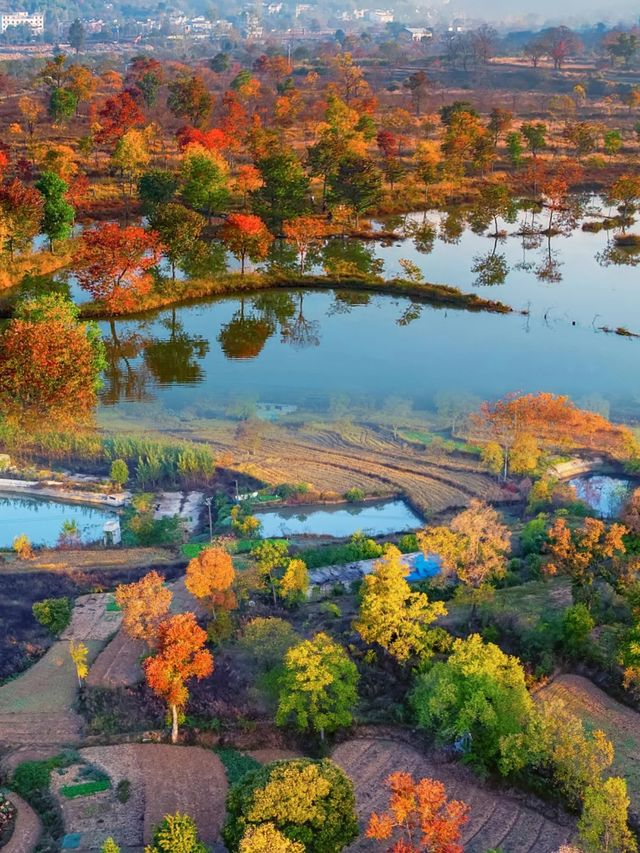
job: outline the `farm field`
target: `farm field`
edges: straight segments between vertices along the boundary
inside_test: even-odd
[[[226,775],[220,759],[211,751],[196,747],[178,747],[159,744],[126,744],[111,746],[86,747],[78,752],[82,760],[98,768],[110,777],[111,789],[94,795],[70,800],[60,797],[67,834],[79,834],[77,850],[98,850],[108,833],[126,849],[139,849],[150,841],[153,829],[165,815],[178,812],[190,814],[197,822],[202,840],[210,845],[216,842],[224,816],[224,806],[227,789]],[[123,780],[128,780],[130,795],[124,804],[116,797],[115,790]]]
[[[428,777],[442,781],[446,786],[449,798],[462,800],[470,806],[470,820],[463,829],[462,837],[465,853],[482,853],[491,848],[499,848],[506,853],[555,853],[561,845],[569,842],[574,835],[574,827],[568,818],[559,823],[544,814],[529,803],[507,792],[494,790],[484,786],[470,771],[454,764],[436,764],[406,744],[390,740],[363,738],[342,743],[333,751],[332,758],[354,782],[358,814],[363,826],[372,811],[384,811],[389,796],[383,781],[393,772],[399,770],[412,773],[415,778]],[[361,838],[347,848],[354,853],[367,853],[379,849],[375,843]]]
[[[582,719],[589,729],[602,729],[615,747],[615,755],[612,771],[615,775],[623,776],[627,781],[632,810],[636,815],[640,814],[640,714],[616,701],[589,680],[579,675],[567,674],[559,676],[537,694],[538,699],[554,698],[562,700],[570,711]]]

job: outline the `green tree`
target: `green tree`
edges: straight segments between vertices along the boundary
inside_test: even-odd
[[[602,783],[588,788],[585,795],[582,815],[578,824],[580,841],[586,853],[636,853],[637,843],[628,826],[628,810],[630,802],[627,792],[626,780],[616,777],[610,777]]]
[[[420,655],[423,659],[432,655],[432,633],[428,630],[431,623],[440,616],[446,615],[447,611],[442,602],[430,602],[426,594],[421,592],[413,592],[406,579],[410,568],[403,562],[401,552],[391,544],[382,556],[374,565],[373,572],[363,578],[359,614],[354,626],[364,641],[368,643],[376,643],[399,662],[404,662],[413,655]]]
[[[302,844],[306,853],[339,853],[358,836],[358,832],[353,785],[341,769],[330,760],[293,759],[273,763],[249,772],[231,788],[227,797],[227,820],[222,832],[223,839],[230,853],[239,851],[242,838],[249,828],[272,824],[289,840]]]
[[[68,34],[68,39],[70,46],[74,49],[77,55],[81,51],[84,46],[86,38],[85,28],[79,18],[75,18],[69,27]]]
[[[198,247],[202,233],[206,224],[204,217],[178,203],[170,203],[156,206],[149,218],[150,227],[158,233],[164,249],[164,253],[171,266],[172,280],[175,282],[176,266],[191,257]]]
[[[352,721],[352,712],[357,700],[358,673],[355,664],[350,659],[344,649],[324,633],[318,633],[310,640],[306,640],[288,650],[285,657],[284,671],[280,686],[279,702],[276,714],[276,724],[285,725],[292,719],[300,731],[317,731],[323,741],[326,732],[331,732],[342,726],[348,726]]]
[[[59,598],[49,598],[33,604],[32,609],[33,614],[37,621],[51,632],[52,635],[57,636],[69,625],[71,619],[72,609],[72,605],[68,597],[61,597]]]
[[[111,463],[110,474],[110,478],[112,482],[118,489],[122,489],[129,479],[129,472],[128,467],[125,461],[121,459],[116,459]]]
[[[67,88],[56,88],[51,91],[49,102],[49,113],[51,118],[54,123],[59,123],[74,116],[78,107],[78,100],[77,95]]]
[[[208,848],[199,840],[197,827],[194,820],[186,814],[176,813],[171,815],[166,815],[162,821],[154,830],[152,844],[145,847],[145,853],[208,853]]]
[[[257,161],[256,165],[262,176],[263,185],[251,194],[252,209],[269,224],[281,229],[285,220],[292,219],[308,211],[309,181],[296,155],[290,149],[282,149],[273,152]]]
[[[274,605],[277,605],[278,573],[288,564],[288,544],[283,540],[269,540],[267,539],[259,543],[251,552],[257,563],[259,572],[265,584],[271,591]]]
[[[75,210],[65,197],[68,187],[67,183],[53,172],[44,171],[36,183],[36,188],[41,194],[44,200],[43,211],[42,229],[49,239],[50,248],[53,252],[54,241],[67,239],[71,236],[73,223],[75,216]]]
[[[330,201],[336,204],[345,204],[355,212],[357,228],[360,217],[381,201],[383,190],[383,176],[380,170],[370,158],[351,153],[341,160],[335,173],[329,176],[329,195]]]
[[[485,644],[477,633],[454,641],[452,654],[446,662],[438,662],[429,671],[418,676],[410,700],[419,726],[434,731],[441,740],[447,742],[461,741],[471,762],[483,769],[500,769],[510,735],[520,735],[526,729],[533,712],[533,702],[526,688],[524,671],[518,659],[505,654],[499,647],[491,643]]]
[[[605,132],[603,140],[603,146],[605,152],[610,158],[619,153],[623,143],[622,135],[619,131],[611,129]]]
[[[521,165],[523,157],[523,138],[521,132],[515,131],[508,134],[506,138],[506,145],[509,159],[513,167],[517,169]]]
[[[535,123],[523,123],[521,127],[521,132],[527,143],[527,145],[534,158],[537,157],[537,154],[546,147],[547,125],[541,122]]]
[[[181,192],[183,200],[194,209],[203,211],[210,218],[214,210],[219,210],[224,206],[228,198],[227,180],[228,170],[225,161],[216,153],[194,146],[192,150],[188,150],[183,157],[181,170],[182,188]]]
[[[142,175],[138,182],[138,195],[145,214],[149,215],[157,205],[165,204],[172,201],[178,187],[178,179],[174,173],[160,169],[152,169]]]
[[[167,105],[170,111],[178,118],[188,118],[195,127],[201,127],[209,115],[213,105],[213,99],[202,78],[196,74],[192,75],[185,74],[179,76],[168,85],[169,93],[167,100]]]
[[[573,605],[565,610],[562,621],[562,630],[564,643],[564,647],[570,656],[576,656],[583,652],[588,639],[591,632],[595,626],[595,621],[584,603],[579,603]]]

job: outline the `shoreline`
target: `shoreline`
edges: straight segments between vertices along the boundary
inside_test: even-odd
[[[230,296],[272,289],[352,290],[391,296],[404,296],[426,304],[475,311],[502,314],[520,313],[525,315],[527,311],[518,311],[502,302],[485,299],[475,294],[462,291],[450,285],[427,283],[413,283],[398,279],[378,280],[362,276],[337,277],[320,275],[278,276],[251,273],[243,275],[235,274],[213,279],[198,279],[180,282],[163,282],[171,287],[172,293],[154,293],[132,310],[115,314],[106,311],[103,304],[96,302],[86,303],[80,307],[80,318],[88,320],[116,320],[122,317],[143,315],[160,309],[172,307],[217,296]]]

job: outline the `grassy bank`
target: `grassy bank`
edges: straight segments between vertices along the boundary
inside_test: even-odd
[[[513,309],[502,302],[484,299],[474,294],[469,294],[451,286],[426,283],[413,283],[398,279],[385,280],[355,275],[344,277],[317,275],[272,275],[254,273],[245,275],[231,274],[209,279],[197,279],[173,282],[165,280],[160,288],[140,301],[135,310],[127,313],[140,315],[145,312],[215,296],[232,295],[272,288],[347,289],[405,297],[428,304],[505,314],[512,313]],[[102,303],[94,302],[82,306],[82,317],[94,319],[108,319],[110,315]]]

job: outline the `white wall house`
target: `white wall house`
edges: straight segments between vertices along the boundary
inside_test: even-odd
[[[29,26],[34,34],[42,34],[44,31],[44,15],[41,13],[36,13],[30,14],[26,12],[7,12],[0,14],[0,32],[4,33],[9,27],[15,27],[23,25]]]

